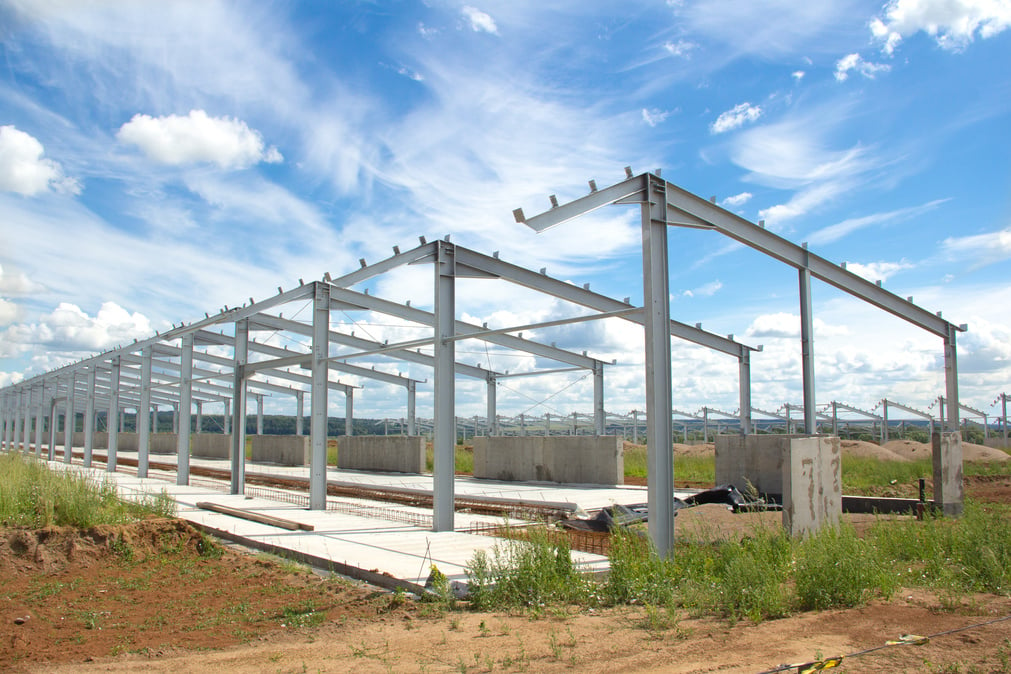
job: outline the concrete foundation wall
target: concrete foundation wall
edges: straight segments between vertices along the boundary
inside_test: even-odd
[[[191,435],[191,456],[201,458],[221,458],[226,459],[230,457],[231,439],[230,435],[203,433]]]
[[[750,484],[761,494],[780,498],[783,506],[783,526],[793,535],[800,535],[815,531],[823,526],[836,524],[841,514],[841,455],[839,439],[833,436],[781,435],[721,435],[716,437],[716,484],[734,484],[740,491],[746,491]]]
[[[135,432],[121,432],[117,434],[117,451],[129,451],[134,452],[138,451],[139,445],[139,434]]]
[[[252,461],[292,466],[301,466],[308,465],[310,461],[310,440],[309,436],[265,435],[251,435]],[[230,443],[230,436],[221,436],[229,438]]]
[[[1011,448],[1011,437],[1006,441],[1001,437],[993,437],[985,440],[984,443],[987,447],[1007,450]]]
[[[619,485],[624,483],[623,445],[621,439],[615,436],[479,436],[474,438],[474,477],[511,481],[548,481],[564,483]]]
[[[343,436],[338,439],[338,468],[345,469],[370,470],[409,473],[424,473],[426,466],[426,453],[424,436]]]

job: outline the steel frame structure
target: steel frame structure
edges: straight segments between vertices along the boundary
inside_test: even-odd
[[[552,194],[550,210],[528,218],[520,208],[513,211],[516,222],[540,232],[607,205],[639,205],[641,221],[645,323],[645,375],[647,386],[648,490],[649,532],[659,554],[667,556],[673,548],[673,423],[666,410],[672,409],[671,350],[667,327],[670,316],[667,228],[673,226],[715,231],[798,270],[800,310],[805,433],[816,433],[816,415],[811,282],[813,277],[943,338],[946,388],[950,401],[947,428],[958,431],[956,335],[967,327],[958,326],[886,290],[809,251],[806,244],[797,245],[717,205],[714,200],[706,200],[661,178],[659,172],[636,175],[626,166],[626,180],[599,190],[594,180],[589,181],[590,194],[561,205]],[[751,410],[750,397],[745,405],[742,383],[742,410]]]

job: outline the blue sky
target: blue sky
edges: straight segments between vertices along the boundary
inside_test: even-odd
[[[614,206],[539,235],[512,221],[512,208],[536,214],[554,193],[563,201],[583,195],[590,177],[603,186],[619,181],[627,164],[637,173],[661,167],[665,178],[772,229],[956,322],[970,325],[959,341],[962,402],[986,411],[1011,382],[1011,2],[1004,0],[785,1],[475,2],[172,2],[1,0],[0,10],[0,386],[166,327],[328,273],[338,275],[417,242],[452,234],[453,241],[609,294],[641,298],[638,210]],[[767,409],[801,400],[796,272],[708,232],[670,230],[672,317],[754,345],[754,404]],[[818,283],[814,290],[818,400],[872,407],[884,396],[925,410],[943,390],[940,340]],[[608,369],[605,406],[619,414],[643,406],[641,330],[611,321],[533,335],[619,364]],[[674,343],[674,402],[679,409],[736,408],[737,366],[722,355]],[[497,282],[463,281],[459,290],[460,316],[497,327],[573,315],[577,311]],[[504,414],[589,411],[590,380],[575,374],[512,380],[498,398]],[[410,268],[373,283],[370,290],[389,299],[431,305],[430,269]],[[355,406],[361,416],[402,416],[400,396],[380,385],[366,383]],[[412,333],[387,318],[335,315],[333,320],[390,340]],[[465,359],[516,372],[534,367],[533,359],[462,347]],[[460,382],[460,414],[483,413],[483,386]],[[375,366],[430,379],[423,369],[375,361]]]

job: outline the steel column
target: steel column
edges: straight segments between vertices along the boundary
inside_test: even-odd
[[[23,442],[23,451],[27,454],[30,450],[30,441],[31,419],[30,412],[32,396],[32,388],[28,386],[25,390],[24,415]]]
[[[233,423],[231,449],[231,470],[230,493],[235,495],[244,493],[244,475],[246,424],[245,422],[247,390],[244,370],[248,355],[248,319],[243,319],[235,323],[233,385],[232,414]]]
[[[645,373],[647,414],[648,508],[650,515],[648,525],[649,532],[658,554],[665,558],[672,554],[674,541],[673,478],[673,453],[672,392],[669,281],[668,261],[667,198],[665,182],[653,175],[645,175],[645,199],[641,207],[641,220],[644,293]]]
[[[596,436],[603,436],[605,432],[604,388],[604,369],[602,361],[594,364],[593,373],[593,400],[594,432]]]
[[[96,366],[93,364],[89,366],[88,379],[88,391],[86,399],[84,425],[84,467],[91,467],[93,456],[94,443],[95,411],[96,382],[97,376]]]
[[[486,408],[487,416],[489,423],[489,436],[496,436],[500,435],[500,431],[497,413],[497,379],[494,375],[489,374],[486,380],[486,389],[487,393]]]
[[[435,309],[434,334],[434,421],[433,438],[434,456],[433,479],[433,531],[454,531],[455,485],[454,481],[456,432],[455,425],[455,296],[455,250],[451,243],[440,241],[436,251],[434,279]]]
[[[58,394],[58,380],[54,385],[54,396],[51,400],[49,438],[47,457],[49,461],[55,461],[55,446],[58,421],[58,404],[55,396]]]
[[[946,389],[948,408],[946,421],[942,418],[943,429],[945,424],[947,429],[953,432],[959,432],[959,415],[960,411],[957,374],[956,343],[957,327],[951,324],[947,324],[947,335],[944,339],[944,362]]]
[[[298,436],[304,435],[303,423],[304,409],[304,392],[300,390],[295,392],[296,402],[295,434]]]
[[[412,380],[407,384],[407,436],[416,436],[416,381]]]
[[[194,338],[193,333],[186,333],[181,340],[179,423],[177,451],[177,485],[188,485],[190,468],[190,436],[193,376],[193,350]]]
[[[35,455],[41,458],[42,437],[44,421],[45,382],[40,388],[40,394],[37,403],[35,433]]]
[[[263,435],[263,412],[264,398],[263,394],[256,394],[255,396],[257,404],[257,418],[256,425],[257,435]]]
[[[117,463],[118,437],[118,429],[116,423],[120,413],[119,406],[121,363],[120,356],[116,356],[111,359],[110,370],[110,381],[109,404],[107,416],[108,427],[108,443],[107,472],[115,472]]]
[[[326,510],[326,465],[328,418],[328,383],[329,369],[327,361],[329,354],[330,294],[330,285],[320,282],[315,282],[314,296],[311,375],[310,406],[310,441],[311,445],[310,466],[310,508],[314,510]]]
[[[739,359],[739,404],[740,430],[742,435],[749,435],[753,432],[751,411],[752,407],[751,400],[751,385],[750,352],[742,349],[742,353]]]
[[[69,464],[72,460],[72,455],[73,437],[76,426],[75,391],[76,387],[76,371],[71,371],[68,382],[68,388],[66,400],[66,407],[64,437],[64,455],[63,462]]]
[[[203,418],[202,405],[202,401],[197,400],[199,401],[195,401],[196,409],[196,416],[195,433],[199,434],[202,433],[202,424]],[[192,351],[191,353],[191,359],[192,357]]]
[[[345,436],[353,436],[353,410],[354,402],[353,389],[346,390],[345,399]]]
[[[815,390],[815,376],[813,340],[813,315],[811,291],[811,270],[805,266],[798,269],[800,310],[803,384],[804,426],[806,434],[815,434],[817,430]]]
[[[138,426],[136,430],[138,435],[138,457],[137,476],[141,478],[148,477],[149,466],[150,436],[152,431],[151,418],[147,411],[152,409],[151,393],[152,377],[152,359],[153,349],[151,345],[142,349],[141,364],[140,399],[137,417]],[[156,411],[157,406],[153,406]]]

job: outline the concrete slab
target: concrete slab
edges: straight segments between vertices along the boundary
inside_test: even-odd
[[[138,478],[132,469],[121,465],[116,473],[107,473],[102,465],[86,469],[76,457],[73,463],[47,462],[52,469],[82,472],[97,481],[109,481],[124,498],[136,499],[165,492],[177,503],[178,516],[211,533],[254,548],[295,557],[333,571],[387,587],[418,591],[424,586],[433,564],[448,577],[454,587],[466,586],[466,567],[478,549],[490,553],[500,538],[469,533],[465,530],[503,526],[502,518],[463,513],[456,514],[457,532],[438,532],[405,522],[431,520],[431,510],[363,500],[327,497],[328,510],[307,510],[300,501],[305,495],[280,489],[248,486],[246,495],[228,495],[228,481],[195,476],[188,486],[175,485],[175,471],[151,469],[148,478]],[[205,501],[313,525],[314,531],[292,531],[197,508],[195,503]],[[603,572],[609,567],[607,557],[573,551],[573,560],[588,572]],[[357,475],[363,482],[388,485],[387,475]],[[620,490],[621,496],[645,496],[636,491]],[[221,465],[221,461],[193,460],[207,465]],[[128,452],[119,454],[119,458],[135,458]],[[269,466],[274,473],[283,467]],[[514,494],[518,485],[509,484]]]

